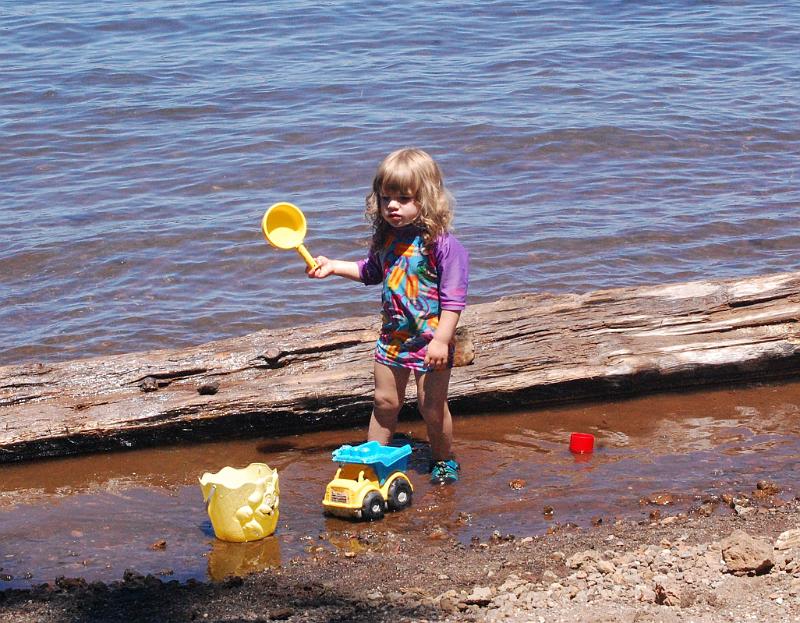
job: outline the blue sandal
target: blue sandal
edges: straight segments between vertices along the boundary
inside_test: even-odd
[[[431,483],[436,484],[447,484],[455,482],[459,479],[460,466],[458,462],[453,459],[433,463],[430,470],[431,476]]]

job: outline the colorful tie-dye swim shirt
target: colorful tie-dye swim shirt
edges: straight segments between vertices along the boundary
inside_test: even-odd
[[[459,311],[465,307],[468,282],[468,253],[455,237],[449,234],[440,235],[429,253],[424,252],[423,239],[418,228],[410,226],[392,230],[381,250],[372,250],[368,257],[358,262],[361,281],[368,285],[383,283],[382,302],[382,327],[375,353],[376,360],[385,365],[428,371],[424,361],[427,347],[438,325],[441,309]],[[450,367],[453,349],[451,345]]]

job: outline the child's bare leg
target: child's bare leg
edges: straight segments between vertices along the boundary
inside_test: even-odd
[[[418,401],[419,409],[426,423],[433,461],[437,462],[452,458],[452,450],[453,430],[452,419],[447,402],[449,384],[451,369],[445,369],[416,374]]]
[[[386,446],[391,440],[396,428],[399,412],[404,402],[406,386],[409,378],[410,370],[404,368],[392,367],[375,362],[374,367],[374,373],[375,387],[373,412],[369,423],[368,436],[368,441],[377,441]]]

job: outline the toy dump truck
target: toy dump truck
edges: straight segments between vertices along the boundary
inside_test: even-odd
[[[357,446],[343,445],[332,453],[332,460],[340,464],[335,476],[327,486],[323,503],[324,510],[326,514],[372,521],[381,519],[387,510],[397,511],[410,506],[414,489],[405,473],[411,450],[410,444],[399,447],[384,446],[374,440]]]

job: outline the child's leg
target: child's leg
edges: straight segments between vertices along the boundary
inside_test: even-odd
[[[409,369],[387,366],[375,361],[374,368],[374,375],[375,387],[373,412],[370,421],[368,433],[368,441],[375,441],[385,445],[390,442],[395,431],[399,412],[404,402],[406,387],[410,373]]]
[[[416,374],[418,402],[419,410],[426,423],[433,462],[448,460],[452,458],[452,450],[453,430],[452,419],[447,402],[447,399],[451,369],[445,369]]]

